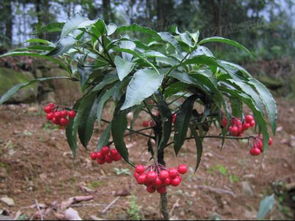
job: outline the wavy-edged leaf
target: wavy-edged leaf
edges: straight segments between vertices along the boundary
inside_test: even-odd
[[[111,122],[105,129],[102,133],[100,137],[99,138],[98,143],[96,149],[98,151],[104,146],[108,144],[110,136],[111,128]]]
[[[134,74],[134,75],[127,88],[126,96],[125,101],[121,108],[121,110],[123,110],[133,106],[139,104],[146,98],[152,95],[160,86],[163,80],[164,76],[165,75],[158,74],[155,70],[147,68],[139,70]]]
[[[174,148],[176,155],[177,155],[185,140],[187,133],[187,132],[189,125],[190,119],[192,115],[193,106],[196,99],[197,98],[196,95],[191,95],[193,96],[188,97],[181,106],[176,118],[175,125],[174,144]]]
[[[93,133],[94,123],[96,119],[97,115],[97,109],[99,100],[96,93],[91,93],[83,99],[81,100],[81,104],[78,109],[77,114],[77,118],[78,132],[79,138],[84,147],[87,147],[89,141]]]
[[[249,83],[250,83],[254,86],[258,93],[266,109],[267,114],[271,125],[273,134],[275,134],[276,130],[277,112],[277,106],[275,101],[271,93],[270,92],[262,83],[255,79],[251,79]]]
[[[244,46],[237,42],[236,41],[221,37],[215,36],[214,37],[210,37],[203,39],[199,42],[200,45],[203,44],[211,42],[218,42],[227,44],[238,48],[243,50],[249,54],[252,55],[250,51]]]
[[[12,56],[29,56],[43,58],[48,60],[59,65],[64,69],[70,73],[70,71],[67,66],[63,62],[58,59],[45,55],[40,54],[27,51],[18,52],[16,51],[13,51],[0,55],[0,59],[1,57]]]
[[[112,124],[111,129],[114,144],[116,148],[125,161],[131,165],[133,164],[129,162],[128,154],[129,156],[128,151],[125,144],[124,138],[124,134],[127,127],[127,123],[126,111],[120,111],[120,105],[118,105],[114,113],[113,119],[111,123]]]
[[[49,80],[56,79],[70,79],[69,77],[57,76],[56,77],[52,77],[40,78],[35,79],[31,81],[22,83],[15,85],[11,88],[5,93],[0,97],[0,104],[2,104],[7,101],[7,100],[21,89],[32,84],[37,82]]]
[[[131,71],[132,71],[135,65],[134,63],[129,61],[129,60],[124,59],[118,56],[116,56],[114,60],[114,62],[116,66],[116,71],[117,69],[118,76],[121,82]]]
[[[190,129],[195,141],[196,147],[196,152],[197,156],[196,157],[196,161],[195,172],[196,172],[198,168],[201,161],[201,159],[203,151],[202,139],[199,135],[195,128],[196,127],[191,126]]]

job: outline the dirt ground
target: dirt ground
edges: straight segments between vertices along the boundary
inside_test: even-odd
[[[83,219],[159,219],[159,193],[149,194],[144,190],[144,186],[136,184],[132,175],[133,169],[126,163],[122,161],[101,165],[91,161],[88,154],[94,150],[101,129],[97,129],[87,151],[81,146],[74,160],[66,141],[64,130],[56,128],[46,122],[41,106],[35,105],[2,105],[0,109],[0,198],[7,196],[14,200],[14,205],[9,206],[0,200],[0,214],[26,219],[40,219],[35,214],[44,207],[53,207],[71,197],[92,195],[94,199],[71,205]],[[294,184],[295,180],[295,102],[278,99],[279,112],[278,127],[274,142],[270,149],[260,156],[254,157],[249,155],[249,148],[246,142],[238,141],[226,141],[224,148],[220,149],[220,140],[212,139],[205,141],[203,157],[198,171],[194,174],[192,169],[195,165],[195,147],[193,141],[188,141],[177,158],[171,148],[167,148],[166,155],[166,162],[168,167],[176,166],[181,163],[186,163],[191,167],[189,172],[183,176],[183,181],[179,187],[168,187],[168,207],[172,219],[255,219],[260,202],[265,196],[273,193],[275,189]],[[127,140],[131,160],[137,164],[149,164],[149,155],[146,151],[146,139],[134,135],[131,140]],[[276,196],[277,203],[268,218],[273,219],[292,219],[292,210],[284,203],[287,196],[280,192]],[[49,219],[58,219],[59,212],[54,209],[42,218]],[[142,120],[137,120],[138,126]]]

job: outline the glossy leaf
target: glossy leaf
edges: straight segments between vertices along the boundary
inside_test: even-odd
[[[104,146],[108,144],[110,136],[111,130],[111,122],[104,130],[100,136],[98,142],[96,149],[98,151]]]
[[[124,59],[118,56],[116,56],[114,60],[115,66],[116,64],[116,68],[118,75],[118,76],[121,82],[133,69],[135,64],[134,63]]]
[[[174,148],[176,155],[177,155],[185,140],[187,133],[188,128],[192,113],[193,107],[193,105],[197,97],[194,95],[192,95],[184,101],[184,102],[181,106],[176,118],[175,125],[174,144]]]
[[[142,69],[137,71],[134,75],[127,88],[126,97],[125,101],[121,108],[121,110],[123,110],[133,106],[136,105],[140,104],[144,99],[152,95],[160,86],[162,82],[164,75],[161,75],[152,69],[145,68],[147,69]]]
[[[211,42],[218,42],[227,44],[238,48],[243,50],[249,54],[251,55],[251,52],[245,47],[239,43],[233,40],[228,39],[226,38],[215,36],[213,37],[206,38],[200,41],[199,43],[200,45],[203,44]]]
[[[203,151],[203,143],[202,145],[203,141],[202,139],[199,135],[199,134],[193,126],[191,126],[190,129],[191,129],[191,133],[193,136],[195,141],[196,147],[196,161],[195,172],[196,172],[198,168],[201,161],[201,159]]]

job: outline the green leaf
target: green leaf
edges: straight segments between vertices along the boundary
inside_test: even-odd
[[[128,151],[125,144],[124,139],[124,134],[127,127],[127,124],[126,111],[120,111],[120,105],[118,105],[114,113],[113,119],[111,123],[112,124],[111,129],[114,144],[116,148],[126,162],[131,165],[133,164],[129,162],[128,155]]]
[[[45,55],[40,54],[27,51],[18,52],[16,51],[13,51],[0,55],[0,59],[1,57],[12,56],[27,56],[38,57],[46,59],[61,66],[64,69],[70,73],[70,71],[67,66],[63,62],[58,59]]]
[[[97,98],[97,94],[93,93],[91,93],[87,96],[86,96],[82,99],[77,112],[77,118],[78,132],[79,138],[84,147],[87,147],[89,141],[93,133],[94,123],[96,119],[97,109],[99,100]]]
[[[274,135],[276,131],[277,112],[277,108],[276,103],[271,93],[270,92],[262,83],[255,79],[251,79],[250,82],[255,88],[257,91],[262,101],[265,106],[268,116],[268,118],[270,121],[272,127],[272,131]]]
[[[183,42],[190,47],[193,47],[194,46],[192,42],[192,40],[188,32],[186,32],[179,34],[179,35],[182,41]]]
[[[176,118],[175,125],[174,144],[174,148],[176,155],[177,155],[184,142],[186,137],[189,124],[192,113],[194,102],[195,101],[197,97],[195,95],[191,95],[193,96],[188,97],[181,106]]]
[[[243,50],[249,54],[250,55],[252,55],[250,51],[245,47],[239,43],[233,40],[228,39],[226,38],[216,36],[212,37],[206,38],[200,41],[199,43],[200,45],[203,44],[211,42],[219,42],[227,44],[238,48]]]
[[[107,73],[109,74],[105,75],[103,79],[100,83],[96,84],[96,85],[92,90],[92,92],[99,91],[101,90],[106,86],[113,83],[118,80],[119,80],[117,74],[115,73]]]
[[[60,39],[61,38],[62,39],[68,36],[72,31],[77,30],[79,29],[77,28],[82,28],[92,24],[96,21],[91,21],[88,19],[79,15],[76,15],[65,23],[62,30]],[[80,30],[79,32],[81,32]]]
[[[157,32],[149,28],[141,26],[136,24],[132,24],[132,25],[118,27],[116,31],[116,33],[120,33],[128,31],[135,32],[139,32],[151,35],[154,39],[159,40],[161,39]]]
[[[107,90],[102,92],[102,93],[99,97],[98,99],[99,101],[97,109],[97,120],[100,121],[101,119],[102,114],[105,103],[111,98],[113,94],[115,94],[118,89],[119,89],[118,84],[115,84],[113,87]]]
[[[51,23],[47,25],[40,27],[41,28],[36,28],[38,29],[37,32],[38,33],[44,33],[61,32],[62,28],[63,27],[65,23],[63,22],[53,22],[55,23]]]
[[[187,89],[189,85],[181,82],[177,82],[170,84],[165,90],[164,95],[166,98],[170,98],[169,97],[178,93],[182,91],[186,91],[184,90]]]
[[[231,98],[230,101],[231,105],[232,113],[233,116],[238,117],[240,118],[242,115],[242,111],[243,111],[242,107],[242,103],[240,99],[235,98]]]
[[[112,23],[106,26],[107,31],[107,35],[111,35],[116,31],[117,27],[117,25]]]
[[[257,215],[257,217],[256,218],[260,220],[263,219],[265,219],[266,215],[271,211],[275,203],[275,201],[274,194],[271,194],[273,195],[267,196],[260,202],[260,204],[259,209]]]
[[[25,42],[32,43],[39,43],[47,45],[52,45],[50,46],[55,45],[51,42],[43,39],[36,38],[34,39],[30,39]]]
[[[218,64],[215,58],[213,57],[208,56],[204,55],[198,55],[200,56],[196,56],[192,58],[188,59],[183,62],[184,65],[189,64],[204,65],[213,66],[211,65],[215,66],[218,66]]]
[[[56,79],[70,79],[69,77],[61,76],[56,76],[54,77],[38,78],[28,82],[18,84],[9,89],[6,93],[1,96],[0,100],[0,104],[2,104],[7,101],[7,100],[21,89],[32,84],[37,82],[49,80]]]
[[[121,110],[123,110],[133,106],[139,104],[146,98],[150,96],[160,87],[163,80],[164,75],[161,75],[152,69],[145,68],[145,69],[138,70],[134,75],[127,88],[126,97],[125,101],[121,108]]]
[[[97,38],[93,39],[95,41],[101,36],[107,32],[107,28],[103,20],[100,19],[98,20],[93,24],[91,28],[91,33]],[[111,29],[112,29],[111,27],[110,30],[108,31],[112,31]]]
[[[116,56],[114,60],[115,66],[116,64],[116,68],[118,75],[118,76],[121,82],[133,69],[135,64],[134,63],[124,59],[118,56]]]
[[[161,38],[163,41],[168,43],[174,47],[176,49],[178,50],[176,51],[181,51],[180,47],[177,41],[174,37],[173,35],[172,35],[168,32],[160,32],[158,33]]]
[[[111,128],[111,124],[112,126],[111,122],[102,133],[100,137],[99,138],[98,143],[96,149],[98,151],[104,146],[108,144],[110,136]]]
[[[202,138],[201,138],[196,130],[193,125],[190,128],[191,132],[194,137],[196,145],[196,150],[197,156],[196,160],[197,160],[195,168],[195,172],[196,172],[198,168],[201,161],[201,159],[203,151]]]
[[[87,86],[86,82],[87,83],[90,76],[93,72],[93,67],[89,66],[84,66],[83,64],[79,63],[78,62],[77,69],[80,76],[80,80],[81,88],[84,89],[86,85],[87,88]]]

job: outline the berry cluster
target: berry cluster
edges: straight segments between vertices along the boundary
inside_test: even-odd
[[[103,146],[100,151],[96,152],[92,152],[90,153],[90,157],[92,160],[96,160],[98,164],[111,163],[114,161],[118,161],[122,158],[119,152],[115,149],[114,148],[112,149],[108,146]]]
[[[70,118],[74,118],[76,116],[76,112],[74,110],[70,110],[70,111],[64,109],[59,111],[57,105],[50,103],[43,108],[44,112],[47,113],[46,118],[56,125],[64,126],[68,125],[69,121]]]
[[[262,153],[263,151],[263,142],[261,137],[259,136],[257,136],[254,140],[253,145],[249,152],[251,155],[256,156]],[[268,143],[269,146],[271,146],[273,142],[272,138],[269,138]]]
[[[173,186],[177,186],[181,183],[182,179],[183,178],[179,175],[181,174],[185,174],[186,173],[188,169],[186,165],[184,164],[179,165],[177,168],[170,168],[166,169],[163,165],[159,164],[155,165],[151,165],[147,167],[146,167],[142,165],[137,165],[135,168],[134,176],[138,184],[142,184],[146,185],[146,190],[150,193],[152,193],[156,191],[161,194],[166,193],[167,191],[166,187],[170,185]]]
[[[237,118],[232,118],[231,120],[231,124],[228,129],[231,135],[234,136],[241,136],[244,131],[250,128],[255,126],[255,121],[253,116],[251,115],[246,115],[243,121],[241,119]],[[227,122],[226,118],[223,118],[221,122],[221,126],[226,128]]]

